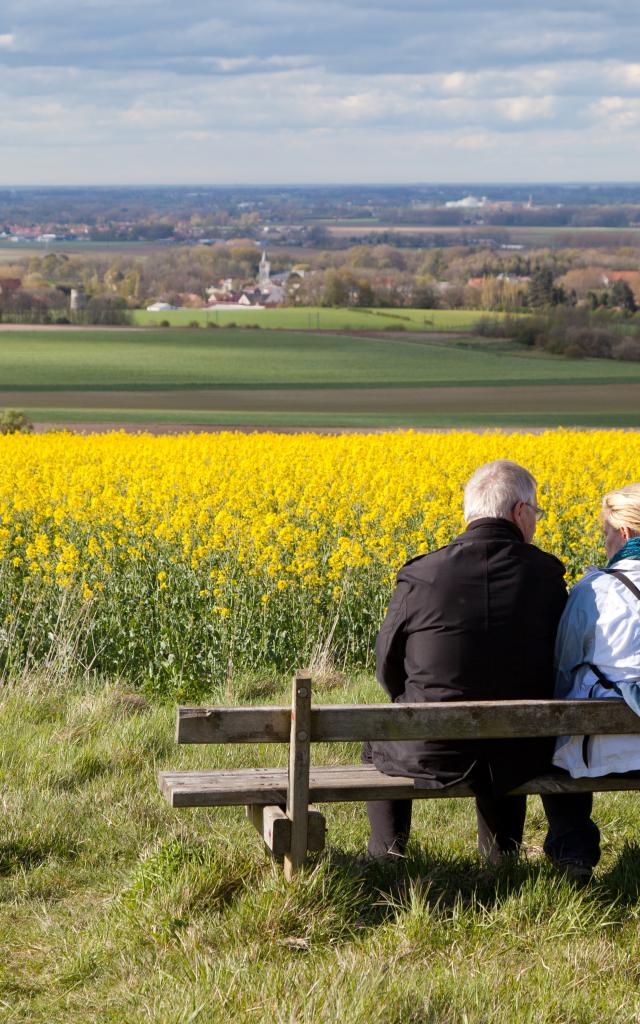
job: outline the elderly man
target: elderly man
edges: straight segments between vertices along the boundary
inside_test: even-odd
[[[394,702],[518,699],[552,698],[554,638],[566,598],[563,564],[532,544],[538,518],[543,514],[537,504],[536,481],[526,469],[509,460],[499,460],[478,468],[463,491],[466,530],[446,547],[414,559],[403,567],[377,640],[377,678]],[[465,780],[476,792],[479,851],[496,864],[503,854],[519,851],[526,813],[526,797],[505,795],[510,789],[549,768],[554,740],[516,740],[446,741],[390,741],[368,744],[363,756],[385,774],[414,777],[419,787],[443,789]],[[367,804],[371,828],[369,852],[372,857],[404,854],[410,828],[412,801],[378,801]],[[543,800],[551,828],[544,849],[556,862],[573,859],[565,838],[570,837],[576,798],[563,796]]]

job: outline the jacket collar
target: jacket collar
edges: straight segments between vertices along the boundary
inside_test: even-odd
[[[518,526],[509,520],[502,518],[486,517],[473,520],[467,525],[466,530],[456,539],[472,537],[479,538],[483,534],[491,534],[492,537],[502,536],[506,539],[513,539],[524,543],[524,538]]]

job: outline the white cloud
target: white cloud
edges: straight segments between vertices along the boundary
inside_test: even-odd
[[[624,15],[626,0],[612,0],[605,6],[595,0],[539,0],[534,8],[501,0],[463,0],[444,6],[432,0],[398,0],[391,16],[384,0],[332,0],[311,7],[284,0],[187,0],[163,6],[144,0],[4,0],[6,34],[0,36],[0,131],[3,142],[2,177],[16,181],[32,170],[38,146],[59,154],[59,166],[88,181],[112,165],[139,180],[219,179],[223,165],[231,180],[245,180],[255,166],[274,180],[370,175],[370,168],[387,166],[377,155],[395,149],[385,175],[415,180],[468,172],[508,179],[535,162],[544,177],[563,176],[570,166],[579,177],[607,177],[606,151],[611,147],[611,167],[617,173],[622,155],[628,178],[637,175],[630,153],[637,154],[638,100],[640,96],[640,21]],[[615,149],[626,130],[629,152]]]
[[[516,123],[549,118],[553,115],[555,107],[555,100],[553,96],[534,97],[530,96],[518,96],[499,101],[497,105],[499,110],[507,120]]]
[[[608,79],[633,90],[640,89],[640,63],[620,63],[608,68]]]
[[[589,106],[589,113],[600,125],[602,129],[614,132],[626,132],[640,125],[640,99],[626,98],[619,96],[604,96]]]
[[[473,133],[471,134],[465,134],[457,137],[453,136],[452,144],[458,148],[465,150],[476,151],[488,150],[494,147],[498,141],[496,137],[486,133]]]
[[[156,106],[142,102],[136,104],[122,112],[121,119],[125,124],[133,125],[140,129],[148,128],[152,129],[161,128],[166,130],[178,128],[188,125],[201,125],[205,120],[204,112],[186,107]]]

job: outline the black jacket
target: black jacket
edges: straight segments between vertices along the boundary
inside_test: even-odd
[[[556,629],[566,601],[563,567],[555,557],[524,541],[517,525],[503,519],[478,519],[446,547],[415,559],[403,566],[376,644],[378,680],[395,703],[442,701],[551,698],[553,694],[553,654]],[[497,740],[447,742],[393,741],[371,743],[368,757],[386,774],[414,777],[422,787],[439,788],[467,779],[477,791],[504,792],[548,768],[555,740]]]

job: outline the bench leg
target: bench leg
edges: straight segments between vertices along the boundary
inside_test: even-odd
[[[307,674],[299,674],[293,680],[289,768],[286,813],[291,823],[291,838],[289,850],[285,855],[284,864],[285,878],[289,881],[296,875],[305,862],[308,845],[308,822],[311,714],[311,676]]]
[[[262,837],[274,860],[282,862],[290,849],[291,839],[291,822],[282,807],[274,806],[248,805],[246,809],[247,816],[258,832]],[[325,845],[326,823],[323,814],[315,807],[308,807],[308,832],[307,847],[309,852],[321,852]]]

